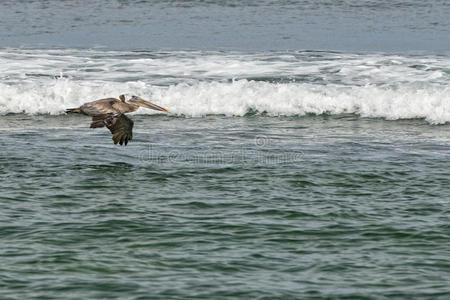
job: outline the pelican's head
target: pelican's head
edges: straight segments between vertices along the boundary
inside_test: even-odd
[[[129,94],[123,94],[119,96],[120,100],[126,103],[151,109],[160,111],[169,112],[168,110],[141,98],[137,96]]]

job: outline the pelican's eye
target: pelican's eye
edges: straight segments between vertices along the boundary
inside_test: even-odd
[[[136,96],[132,96],[130,100],[131,101],[137,101],[138,99],[138,97]]]

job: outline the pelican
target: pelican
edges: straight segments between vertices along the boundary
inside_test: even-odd
[[[137,96],[129,94],[124,94],[119,96],[119,99],[111,98],[102,99],[86,103],[77,108],[66,109],[66,113],[77,113],[86,115],[92,117],[92,122],[89,128],[98,128],[106,126],[110,130],[113,135],[114,144],[127,145],[128,141],[132,140],[132,131],[134,122],[125,115],[125,113],[136,111],[139,107],[143,107],[164,112],[168,112],[168,110],[143,99]]]

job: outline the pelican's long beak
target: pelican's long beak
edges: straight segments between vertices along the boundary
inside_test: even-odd
[[[155,104],[154,104],[139,97],[135,102],[139,105],[139,106],[151,109],[165,112],[169,112],[168,110]]]

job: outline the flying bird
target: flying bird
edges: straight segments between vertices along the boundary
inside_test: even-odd
[[[86,115],[92,117],[92,122],[89,128],[98,128],[106,126],[110,130],[113,135],[114,144],[127,145],[128,141],[132,140],[132,131],[134,122],[125,115],[125,113],[136,111],[139,107],[143,107],[164,112],[168,112],[168,110],[143,99],[137,96],[128,94],[119,95],[119,99],[111,98],[102,99],[86,103],[77,108],[67,109],[65,113],[77,113]]]

